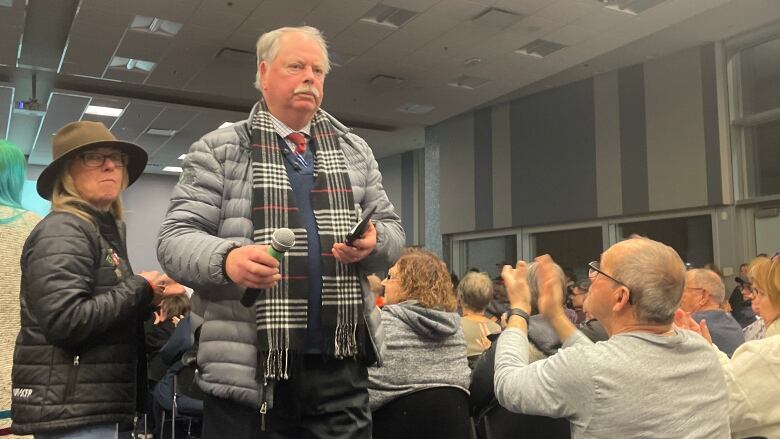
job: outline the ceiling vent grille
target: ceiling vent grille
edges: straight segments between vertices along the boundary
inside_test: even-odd
[[[360,19],[361,21],[377,25],[398,29],[418,14],[413,11],[403,9],[381,4],[378,4],[369,11]]]
[[[566,45],[542,39],[537,39],[515,50],[515,53],[536,58],[543,58],[553,53],[566,47]]]
[[[407,103],[396,109],[396,111],[404,113],[415,114],[425,114],[431,112],[435,108],[434,106],[426,105],[421,104]]]
[[[469,90],[473,90],[483,86],[491,82],[491,80],[483,78],[476,77],[465,75],[463,75],[449,82],[448,85],[452,87]]]
[[[370,82],[372,86],[386,88],[395,87],[399,87],[405,81],[404,78],[387,75],[379,74],[371,78]]]
[[[473,24],[482,27],[497,29],[504,29],[522,20],[526,16],[519,14],[496,8],[488,8],[480,13],[471,20]]]
[[[637,15],[649,9],[667,1],[668,0],[597,0],[600,4],[609,9],[633,15]]]

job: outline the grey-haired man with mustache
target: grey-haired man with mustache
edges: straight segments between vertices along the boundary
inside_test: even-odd
[[[174,189],[168,214],[161,228],[158,249],[159,262],[171,276],[194,288],[204,303],[192,312],[201,319],[197,382],[205,394],[203,438],[232,437],[243,439],[266,437],[371,438],[371,414],[368,408],[367,366],[381,363],[382,323],[364,274],[385,271],[400,256],[405,240],[400,220],[382,187],[382,177],[369,145],[320,108],[323,97],[324,81],[330,67],[325,41],[317,28],[303,27],[277,29],[261,36],[257,44],[258,68],[255,86],[263,93],[247,120],[207,134],[190,148],[179,184]],[[293,230],[297,243],[277,261],[266,248],[274,231],[283,226]],[[364,236],[347,246],[344,238],[358,219],[357,210],[365,210],[376,207]],[[247,290],[259,292],[253,306],[245,307],[239,302]]]

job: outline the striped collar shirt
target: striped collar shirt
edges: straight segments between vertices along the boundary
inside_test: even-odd
[[[307,140],[311,140],[310,130],[311,132],[311,122],[310,122],[300,130],[294,130],[281,121],[271,114],[269,113],[271,121],[274,127],[275,132],[283,138],[288,146],[291,152],[295,153],[296,147],[295,143],[291,140],[287,138],[289,134],[297,132],[305,134]]]

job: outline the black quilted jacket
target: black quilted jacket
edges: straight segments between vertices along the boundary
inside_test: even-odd
[[[141,320],[154,294],[144,278],[133,274],[127,259],[123,225],[117,222],[109,215],[94,212],[99,228],[69,213],[53,212],[43,219],[31,233],[24,246],[21,261],[22,272],[21,295],[21,328],[14,351],[12,403],[13,432],[17,434],[40,433],[104,423],[118,422],[123,428],[131,424],[135,413],[139,368],[138,356],[143,337],[138,332]]]

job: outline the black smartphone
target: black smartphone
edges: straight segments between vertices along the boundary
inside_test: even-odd
[[[366,230],[368,226],[369,221],[372,215],[376,209],[376,206],[372,206],[371,208],[364,212],[360,221],[351,229],[346,238],[345,243],[348,245],[352,245],[354,241],[362,237]]]

